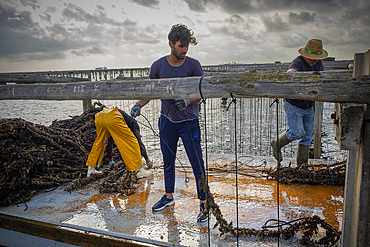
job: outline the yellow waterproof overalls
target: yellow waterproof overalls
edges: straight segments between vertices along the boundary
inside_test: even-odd
[[[90,152],[86,165],[92,167],[94,167],[100,164],[103,158],[106,145],[107,141],[111,136],[116,144],[124,162],[126,166],[129,171],[135,171],[143,166],[139,144],[137,139],[128,126],[119,110],[115,107],[114,109],[105,108],[100,112],[95,115],[95,122],[97,137]]]

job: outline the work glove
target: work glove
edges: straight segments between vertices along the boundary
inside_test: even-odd
[[[189,104],[190,106],[190,100],[188,99],[176,99],[176,103],[178,107],[181,111],[184,111]]]
[[[130,113],[133,118],[134,116],[134,118],[140,115],[141,108],[142,106],[141,104],[137,102],[132,108]]]

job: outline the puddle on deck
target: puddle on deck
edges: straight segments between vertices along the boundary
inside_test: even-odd
[[[197,223],[196,218],[199,208],[199,202],[196,198],[195,180],[189,167],[184,165],[191,182],[185,184],[185,174],[182,167],[177,170],[175,193],[175,204],[166,208],[162,211],[153,213],[151,208],[160,198],[164,192],[162,168],[155,168],[153,177],[139,180],[136,185],[136,193],[129,196],[123,196],[117,193],[105,194],[99,194],[97,182],[70,193],[63,190],[66,185],[60,187],[53,191],[36,195],[27,204],[27,211],[25,204],[1,208],[0,211],[20,216],[32,217],[50,221],[67,223],[85,227],[126,234],[167,242],[177,245],[192,246],[208,246],[208,222]],[[303,217],[317,215],[340,231],[341,224],[344,192],[344,186],[338,186],[286,185],[280,184],[280,220],[289,221]],[[238,174],[238,220],[240,228],[252,228],[259,229],[268,219],[277,219],[277,181]],[[236,205],[235,174],[225,172],[221,173],[210,173],[209,180],[210,189],[226,220],[236,226]],[[236,246],[236,237],[228,234],[221,236],[217,228],[214,229],[215,217],[211,216],[210,225],[210,236],[211,246]],[[239,237],[239,246],[266,246],[277,245],[277,239],[272,238],[264,240],[253,238]],[[230,164],[232,160],[221,158],[208,161],[210,167],[220,164]],[[288,241],[280,240],[280,246],[300,246],[296,238]],[[252,162],[256,165],[260,163],[261,159],[256,159]],[[156,167],[162,165],[159,159],[155,163]],[[269,159],[267,164],[273,164],[273,160]],[[185,158],[183,164],[188,164]]]

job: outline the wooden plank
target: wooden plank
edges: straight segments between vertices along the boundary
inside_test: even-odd
[[[173,246],[172,244],[164,242],[152,240],[126,235],[88,228],[61,223],[57,223],[21,217],[0,213],[0,228],[35,236],[60,242],[80,246],[92,247],[101,246],[155,246]]]
[[[49,82],[53,83],[62,82],[66,83],[67,82],[71,82],[90,81],[86,78],[69,77],[61,76],[51,76],[47,75],[29,74],[0,74],[0,83],[7,83],[11,82],[18,83],[36,83]]]
[[[202,93],[205,98],[219,98],[230,97],[231,92],[235,97],[252,98],[260,97],[275,98],[285,98],[306,99],[318,101],[335,102],[370,103],[370,77],[362,77],[359,79],[337,77],[328,73],[316,74],[304,72],[290,74],[288,73],[278,73],[263,74],[255,73],[232,73],[222,74],[215,76],[207,76],[202,79],[201,88]],[[28,99],[51,100],[83,100],[88,99],[111,100],[134,99],[163,99],[186,98],[200,98],[200,94],[199,87],[200,77],[188,77],[186,78],[177,78],[154,80],[145,79],[117,81],[89,82],[82,82],[70,83],[19,85],[15,84],[5,85],[0,85],[0,99]]]

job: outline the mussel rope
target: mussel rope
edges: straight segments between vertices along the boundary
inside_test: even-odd
[[[277,152],[277,194],[277,222],[278,222],[277,226],[278,236],[277,235],[278,241],[278,247],[280,244],[280,230],[281,224],[280,226],[280,221],[279,210],[280,212],[279,203],[279,193],[280,195],[279,186],[279,178],[280,164],[281,166],[280,159],[280,152]],[[277,149],[278,151],[280,149],[279,144],[279,99],[277,98],[270,104],[270,108],[275,102],[276,104],[276,131],[277,141],[276,139],[277,145]]]
[[[209,175],[208,173],[209,169],[208,164],[208,156],[207,137],[207,124],[206,105],[206,100],[203,96],[201,89],[201,85],[204,75],[200,77],[199,84],[199,92],[202,100],[201,103],[203,103],[204,107],[204,130],[205,148],[205,154],[206,172],[206,184],[208,189],[209,187],[208,181],[209,183],[208,176]],[[209,206],[209,200],[206,200],[207,210],[207,214],[208,220],[207,218],[208,228],[208,246],[210,246],[210,218],[209,211],[210,213]]]
[[[232,99],[232,103],[234,103],[234,137],[235,143],[234,141],[235,149],[235,168],[236,188],[236,230],[237,246],[239,246],[239,212],[238,207],[239,209],[238,202],[238,165],[237,146],[237,124],[236,109],[237,107],[236,102],[236,98],[232,95],[234,94],[230,93]]]

